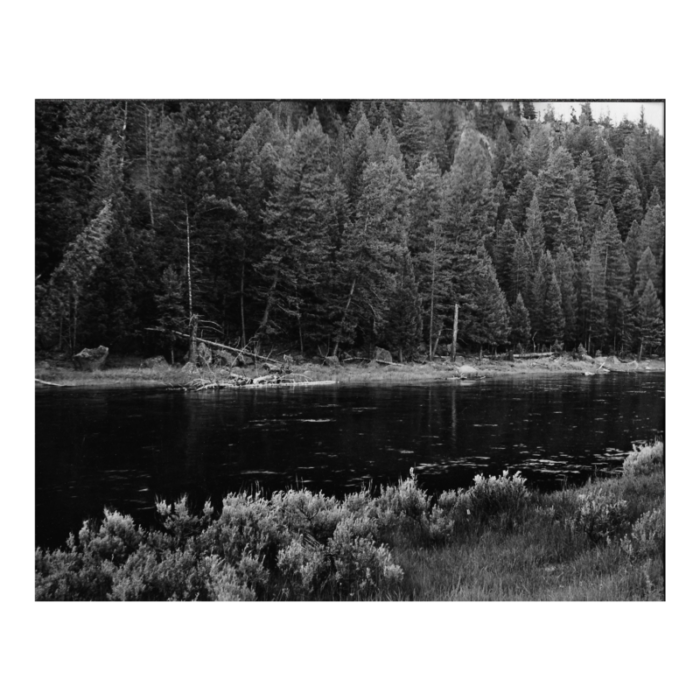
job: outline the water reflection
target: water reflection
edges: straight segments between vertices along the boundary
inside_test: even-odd
[[[80,390],[42,391],[36,395],[37,445],[36,483],[37,543],[57,545],[88,516],[99,517],[103,505],[118,508],[147,521],[156,496],[174,499],[187,492],[196,504],[254,484],[268,490],[303,485],[339,495],[370,480],[375,484],[397,481],[414,466],[425,486],[436,489],[470,485],[475,473],[500,473],[504,468],[519,469],[530,479],[550,488],[566,481],[585,480],[591,472],[616,469],[634,441],[651,439],[664,427],[664,375],[609,375],[605,376],[505,377],[467,386],[451,383],[408,386],[344,386],[233,392],[218,394],[186,394],[152,390]]]

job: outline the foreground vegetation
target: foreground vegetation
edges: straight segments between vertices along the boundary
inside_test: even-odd
[[[200,515],[189,511],[186,498],[174,504],[156,503],[162,525],[149,531],[136,525],[130,516],[106,510],[101,524],[86,522],[77,537],[70,535],[66,548],[52,551],[36,550],[36,600],[663,600],[665,595],[664,444],[658,443],[634,450],[625,460],[621,477],[589,483],[583,487],[545,495],[528,490],[520,474],[486,478],[478,475],[473,486],[432,496],[418,486],[415,475],[373,496],[367,489],[339,499],[301,490],[274,493],[269,499],[259,494],[228,494],[218,514],[208,502]]]

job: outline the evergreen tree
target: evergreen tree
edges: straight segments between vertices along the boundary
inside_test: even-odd
[[[76,351],[78,332],[79,313],[85,289],[100,262],[113,226],[113,212],[112,205],[109,200],[81,234],[69,246],[61,263],[52,274],[46,285],[37,288],[37,316],[36,327],[37,343],[42,346],[57,345],[62,348],[66,342],[72,350]]]
[[[637,266],[642,253],[641,246],[641,226],[634,220],[629,231],[625,245],[625,249],[630,269],[630,291],[633,291],[635,285]]]
[[[657,189],[661,198],[662,203],[665,203],[665,166],[663,160],[659,160],[653,167],[650,178],[650,187],[653,189]]]
[[[495,265],[500,286],[508,292],[512,278],[515,251],[518,235],[510,220],[506,219],[504,224],[499,229],[496,241],[495,252]]]
[[[515,302],[511,307],[510,318],[511,333],[510,334],[510,341],[514,347],[521,346],[526,349],[530,343],[531,331],[529,313],[524,303],[522,295],[519,293]]]
[[[371,133],[370,124],[363,112],[361,112],[348,147],[346,157],[346,169],[344,175],[344,180],[348,195],[350,208],[353,212],[362,189],[362,176],[368,160],[368,145]]]
[[[506,126],[505,122],[502,122],[498,130],[494,151],[493,173],[494,177],[498,177],[501,173],[512,154],[512,149],[510,141],[510,135]]]
[[[649,247],[647,247],[642,254],[639,260],[635,273],[635,286],[634,295],[640,298],[646,288],[648,281],[656,282],[657,278],[657,266],[655,258]]]
[[[550,141],[547,132],[544,127],[538,126],[535,130],[530,140],[528,152],[526,158],[527,169],[536,176],[537,174],[546,167],[549,158],[550,150]]]
[[[560,147],[550,155],[546,168],[540,173],[536,192],[541,211],[544,230],[544,239],[545,247],[549,250],[553,250],[558,240],[558,236],[569,199],[573,193],[574,168],[571,156],[565,148]]]
[[[528,172],[522,179],[515,194],[510,198],[508,208],[508,216],[518,232],[523,233],[525,230],[527,210],[531,203],[536,190],[537,180],[533,174]]]
[[[537,265],[545,250],[545,232],[537,195],[535,194],[527,211],[526,222],[526,231],[525,235],[533,255],[535,265]]]
[[[474,277],[472,281],[474,285],[473,298],[475,303],[472,308],[467,307],[465,327],[468,339],[472,342],[478,344],[481,350],[483,345],[495,346],[506,342],[510,333],[509,314],[509,308],[505,297],[498,283],[495,270],[490,258],[482,244],[478,251]]]
[[[522,145],[518,145],[507,158],[500,174],[508,199],[516,192],[521,182],[527,171],[525,164],[525,157]]]
[[[532,308],[533,298],[533,290],[532,285],[535,266],[532,251],[525,237],[522,236],[517,239],[514,250],[510,281],[507,287],[508,298],[511,299],[517,298],[518,294],[521,294],[528,308]]]
[[[634,184],[634,179],[630,171],[629,165],[623,159],[618,157],[612,161],[609,176],[608,174],[606,193],[608,197],[612,202],[617,217],[620,213],[620,205],[624,194],[627,189]]]
[[[589,281],[587,314],[588,320],[587,329],[587,346],[590,354],[594,348],[601,349],[606,342],[608,334],[608,316],[605,277],[605,270],[601,260],[598,246],[593,246],[591,250],[588,269]]]
[[[655,258],[659,258],[663,244],[665,233],[665,225],[663,209],[658,205],[648,209],[641,224],[641,249],[650,248]]]
[[[407,176],[412,177],[418,167],[424,152],[428,149],[429,129],[428,121],[419,103],[411,102],[405,102],[403,106],[402,124],[398,134],[398,140],[405,158]]]
[[[187,324],[187,317],[185,311],[183,275],[179,273],[171,265],[164,270],[161,280],[161,292],[155,296],[158,309],[158,324],[161,329],[167,332],[169,338],[170,358],[171,364],[175,363],[174,346],[177,331],[185,332]]]
[[[637,336],[639,343],[639,360],[643,355],[644,351],[652,351],[662,345],[664,337],[664,319],[663,310],[659,301],[653,282],[648,280],[638,305],[636,321]]]
[[[540,337],[540,341],[550,345],[558,344],[563,340],[565,329],[565,318],[562,308],[561,293],[556,274],[552,273],[547,292],[545,303],[543,310],[544,314],[544,322],[543,331]]]
[[[626,240],[633,222],[642,222],[643,214],[641,203],[639,189],[634,182],[624,193],[618,207],[618,226],[623,240]]]
[[[398,350],[400,363],[404,361],[405,356],[412,357],[421,340],[422,330],[422,313],[420,296],[410,256],[406,248],[401,255],[401,263],[394,279],[387,306],[386,323],[383,334],[383,341],[393,350]]]
[[[557,253],[555,260],[555,271],[561,294],[561,307],[564,317],[564,322],[563,341],[573,347],[577,337],[576,310],[575,265],[573,254],[570,249],[563,247]]]

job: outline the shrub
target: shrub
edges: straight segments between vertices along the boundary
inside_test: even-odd
[[[312,598],[316,594],[320,594],[330,581],[331,569],[327,548],[310,538],[297,537],[290,544],[279,552],[277,562],[278,568],[285,581],[285,597],[289,598],[304,599]]]
[[[645,512],[634,524],[630,535],[625,537],[622,543],[622,547],[631,557],[643,559],[651,558],[663,552],[665,543],[665,512],[660,508]]]
[[[452,532],[452,522],[446,519],[444,509],[431,507],[431,500],[426,491],[419,488],[414,472],[412,468],[408,480],[400,480],[398,486],[383,487],[379,496],[367,506],[366,511],[372,518],[376,519],[379,539],[393,545],[397,539],[421,542],[444,542]]]
[[[530,495],[525,485],[526,479],[521,476],[519,471],[510,478],[506,469],[500,477],[492,476],[488,478],[478,474],[474,479],[475,483],[466,493],[466,501],[469,513],[474,516],[482,525],[493,518],[498,518],[505,527],[512,528],[515,523],[521,519]]]
[[[629,523],[629,510],[627,500],[617,499],[599,485],[588,492],[577,495],[577,508],[573,516],[569,521],[569,525],[573,530],[582,532],[593,542],[610,541],[621,534]]]
[[[258,584],[266,580],[265,573],[260,563],[246,555],[243,567],[244,571],[248,571],[248,575],[242,574],[239,569],[228,564],[216,554],[205,559],[205,564],[208,568],[207,590],[211,600],[220,601],[256,601],[256,594],[254,588],[256,577]],[[253,572],[253,586],[251,584],[250,572]]]
[[[632,477],[644,475],[649,475],[663,472],[664,468],[664,443],[658,441],[653,444],[647,444],[640,447],[633,445],[633,450],[625,459],[623,465],[623,475],[627,477]]]

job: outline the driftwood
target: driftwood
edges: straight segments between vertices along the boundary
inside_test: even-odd
[[[281,365],[284,364],[277,360],[259,355],[246,350],[236,348],[212,341],[206,340],[199,338],[197,342],[213,347],[251,357],[258,360],[270,362]],[[172,331],[173,334],[182,338],[189,339],[189,335],[178,331]],[[170,331],[156,328],[147,328],[144,330],[165,333],[170,333]]]
[[[69,386],[71,385],[62,384],[51,382],[45,381],[35,377],[35,382],[37,382],[43,385],[53,386],[58,387],[64,387]]]
[[[537,353],[515,354],[513,356],[514,359],[533,359],[550,357],[556,354],[553,352],[546,352],[544,353]]]
[[[394,366],[404,366],[400,363],[397,363],[384,360],[381,360],[376,358],[373,360],[379,364]]]

